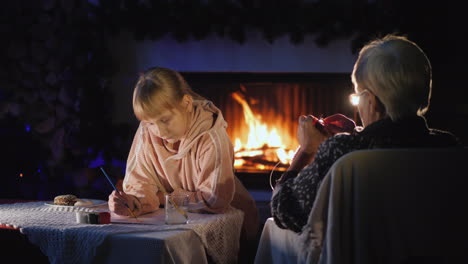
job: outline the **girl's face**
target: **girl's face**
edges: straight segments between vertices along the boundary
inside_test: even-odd
[[[189,128],[190,122],[190,115],[192,104],[192,100],[182,100],[180,108],[176,108],[170,109],[164,111],[159,115],[154,118],[145,121],[149,123],[154,130],[158,136],[170,143],[174,143],[182,139],[185,135]]]

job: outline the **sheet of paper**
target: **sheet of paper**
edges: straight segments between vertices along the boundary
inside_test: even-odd
[[[124,216],[117,215],[113,213],[111,213],[111,223],[115,223],[138,224],[162,225],[165,225],[165,221],[164,216],[165,218],[164,209],[160,209],[156,211],[151,213],[139,216],[136,218]]]

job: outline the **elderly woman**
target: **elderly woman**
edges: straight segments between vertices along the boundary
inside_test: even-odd
[[[428,128],[423,115],[428,110],[432,87],[431,66],[425,54],[416,44],[404,37],[393,35],[388,35],[383,38],[374,40],[362,48],[353,70],[352,77],[355,93],[350,96],[359,99],[358,110],[364,128],[357,128],[350,134],[339,134],[331,136],[319,131],[313,124],[314,116],[303,116],[299,117],[298,134],[298,139],[300,147],[289,168],[277,182],[273,195],[271,204],[273,216],[277,225],[282,228],[286,228],[298,233],[306,223],[314,202],[320,183],[334,162],[342,156],[354,150],[380,148],[430,148],[455,146],[459,144],[458,140],[455,136],[448,132]]]

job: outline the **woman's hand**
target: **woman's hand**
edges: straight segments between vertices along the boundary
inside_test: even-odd
[[[132,211],[134,210],[133,196],[126,194],[122,191],[117,192],[113,191],[109,196],[108,201],[109,209],[113,212],[118,215],[126,216],[130,216]]]
[[[298,140],[300,147],[300,151],[310,155],[314,154],[317,150],[319,145],[331,135],[325,134],[321,132],[317,127],[316,129],[315,123],[318,122],[318,119],[312,115],[307,116],[300,116],[299,121],[297,135]]]
[[[299,121],[297,135],[298,141],[300,145],[295,154],[287,171],[299,171],[312,162],[314,158],[319,145],[326,139],[330,136],[326,131],[322,132],[314,125],[318,120],[315,116],[310,115],[308,116],[300,116]]]

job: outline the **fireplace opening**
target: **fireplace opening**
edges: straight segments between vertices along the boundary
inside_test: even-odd
[[[312,114],[318,117],[324,117],[336,113],[341,113],[353,118],[353,109],[348,102],[348,94],[352,92],[352,85],[348,74],[332,74],[280,73],[183,73],[185,77],[194,90],[213,102],[222,112],[228,124],[227,131],[233,143],[235,152],[235,169],[237,173],[258,174],[268,174],[273,171],[281,172],[286,170],[298,146],[296,137],[297,131],[297,121],[300,115]]]
[[[294,150],[297,146],[297,141],[293,134],[293,126],[290,116],[284,114],[281,110],[282,100],[284,100],[282,89],[276,85],[255,83],[253,84],[240,84],[238,90],[231,93],[230,96],[236,104],[230,103],[223,107],[226,113],[236,113],[233,115],[226,116],[236,125],[230,129],[230,136],[234,143],[235,160],[234,165],[235,169],[240,172],[258,172],[269,171],[276,169],[281,171],[286,169],[294,154]],[[238,115],[242,112],[242,116]]]

